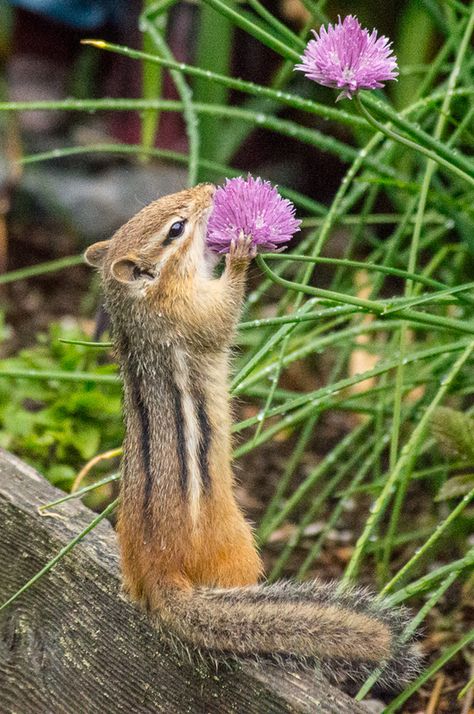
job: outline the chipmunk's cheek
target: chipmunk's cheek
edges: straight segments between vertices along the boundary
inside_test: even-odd
[[[171,245],[163,248],[152,258],[154,267],[155,280],[153,281],[154,285],[162,276],[168,265],[174,263],[175,256],[177,251],[175,246]]]
[[[163,267],[162,264],[158,263],[159,264],[155,264],[153,271],[153,279],[149,281],[149,283],[148,287],[151,288],[156,287],[161,277]]]

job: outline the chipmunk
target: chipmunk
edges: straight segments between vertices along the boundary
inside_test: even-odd
[[[124,383],[125,437],[120,502],[117,525],[124,588],[129,597],[149,613],[156,627],[189,645],[221,656],[277,658],[303,666],[318,666],[332,679],[361,681],[381,663],[385,666],[381,681],[386,688],[403,686],[416,673],[418,658],[412,642],[399,643],[406,616],[402,610],[392,610],[362,589],[341,590],[337,583],[320,582],[259,584],[263,570],[250,527],[234,499],[231,463],[231,419],[228,390],[229,351],[243,304],[247,269],[254,252],[250,240],[244,237],[232,243],[220,278],[213,275],[215,259],[206,248],[206,229],[215,190],[214,185],[202,184],[158,200],[145,207],[111,238],[88,247],[85,256],[87,263],[99,268]]]

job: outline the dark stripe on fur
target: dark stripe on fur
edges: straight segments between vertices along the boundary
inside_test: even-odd
[[[145,475],[144,498],[144,507],[145,513],[147,513],[151,498],[153,487],[153,476],[151,468],[150,441],[150,422],[148,409],[142,398],[138,381],[133,378],[133,396],[139,416],[141,425],[141,443],[142,453]]]
[[[173,383],[172,387],[174,402],[175,420],[175,424],[177,440],[177,450],[180,469],[180,483],[183,494],[187,496],[188,484],[188,467],[186,457],[186,449],[184,425],[184,421],[181,396],[180,392],[177,386]]]
[[[139,376],[136,371],[130,349],[128,339],[123,333],[121,337],[124,348],[127,354],[127,362],[129,366],[127,372],[130,382],[132,399],[139,417],[141,429],[140,430],[141,449],[145,478],[143,504],[145,516],[148,516],[149,507],[151,499],[153,487],[153,475],[151,467],[150,428],[150,423],[149,412],[141,393]]]
[[[212,434],[210,422],[207,414],[204,395],[200,394],[196,394],[195,399],[197,407],[197,414],[200,432],[199,449],[199,458],[200,470],[203,487],[206,493],[211,491],[211,481],[209,467],[209,452]]]

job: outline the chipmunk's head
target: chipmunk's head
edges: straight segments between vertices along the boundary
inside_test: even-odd
[[[89,247],[85,253],[86,262],[100,269],[106,294],[114,293],[114,303],[121,294],[126,302],[132,300],[149,301],[163,292],[176,291],[178,282],[193,278],[196,274],[208,272],[210,261],[209,254],[206,250],[206,232],[208,218],[211,210],[215,188],[212,184],[201,184],[195,187],[159,199],[144,208],[128,222],[109,240],[99,242]]]

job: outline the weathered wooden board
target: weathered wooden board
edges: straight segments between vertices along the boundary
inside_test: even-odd
[[[146,713],[191,714],[279,714],[284,712],[334,714],[358,714],[368,710],[317,676],[288,673],[275,666],[245,665],[217,672],[205,671],[170,652],[144,617],[120,597],[117,550],[113,528],[104,521],[53,569],[0,614],[0,714],[142,714]],[[0,602],[4,601],[30,578],[93,519],[94,514],[76,500],[57,507],[56,515],[40,515],[37,508],[62,495],[32,469],[11,455],[0,450]]]

